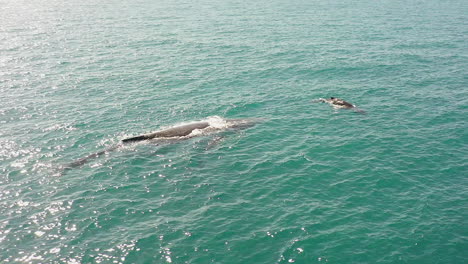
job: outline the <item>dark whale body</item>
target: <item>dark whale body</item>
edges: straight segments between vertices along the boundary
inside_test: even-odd
[[[329,103],[331,105],[342,108],[353,108],[356,106],[344,100],[338,98],[332,97],[330,99],[326,99],[320,98],[319,100],[323,102]]]
[[[206,135],[210,133],[233,129],[245,129],[253,126],[261,119],[225,119],[218,117],[213,117],[203,121],[202,121],[179,125],[151,133],[128,138],[121,140],[119,143],[104,150],[94,153],[63,166],[64,169],[69,169],[81,166],[89,161],[119,148],[125,145],[143,141],[147,141],[160,139],[166,142],[175,142],[197,136]],[[194,133],[197,129],[201,133]]]
[[[153,139],[156,138],[161,138],[182,137],[187,136],[192,133],[196,129],[204,129],[210,126],[209,122],[199,122],[195,123],[173,127],[152,133],[124,139],[122,141],[123,143],[127,143],[140,141]]]
[[[348,102],[342,99],[332,97],[328,99],[325,99],[321,98],[317,101],[327,103],[331,105],[335,108],[339,108],[352,109],[356,112],[363,114],[367,113],[366,112],[356,107],[355,105]]]

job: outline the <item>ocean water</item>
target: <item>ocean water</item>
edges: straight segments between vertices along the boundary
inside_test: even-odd
[[[260,0],[256,1],[122,0],[44,1],[0,0],[0,263],[394,263],[468,263],[468,3],[462,0],[378,1]],[[120,148],[78,167],[63,172],[62,165],[117,144],[122,138],[216,116],[223,118],[262,118],[253,128],[191,138],[170,144],[141,143]],[[362,114],[312,101],[332,96],[343,98],[367,112]]]

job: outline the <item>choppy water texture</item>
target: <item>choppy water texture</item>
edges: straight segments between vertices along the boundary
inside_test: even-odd
[[[467,95],[468,79],[468,6],[465,0],[389,1],[307,1],[303,0],[215,1],[125,1],[48,1],[0,0],[0,263],[438,263],[468,263]],[[172,144],[132,144],[64,173],[58,168],[67,163],[115,144],[122,138],[212,116],[228,118],[265,118],[263,122],[243,131],[228,131],[220,135],[204,135]],[[365,115],[310,101],[332,96],[346,99],[366,111]]]

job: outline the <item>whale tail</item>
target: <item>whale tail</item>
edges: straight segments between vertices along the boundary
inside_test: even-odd
[[[367,112],[359,108],[355,107],[351,109],[353,110],[353,111],[360,114],[366,115],[367,113]]]
[[[79,167],[87,163],[89,160],[98,158],[99,157],[103,155],[113,151],[117,149],[123,145],[121,144],[117,144],[106,149],[95,153],[89,154],[89,155],[82,158],[76,160],[63,166],[62,168],[65,170],[69,170],[70,169]]]

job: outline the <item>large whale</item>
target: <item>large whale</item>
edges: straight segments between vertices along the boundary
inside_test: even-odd
[[[166,143],[175,142],[192,138],[198,136],[208,135],[214,133],[228,130],[245,129],[253,126],[263,119],[256,118],[242,119],[226,119],[216,116],[199,121],[190,122],[177,125],[153,132],[123,139],[117,144],[106,149],[89,155],[79,159],[64,166],[65,169],[75,168],[85,164],[90,160],[110,152],[128,144],[145,141],[158,141]]]

